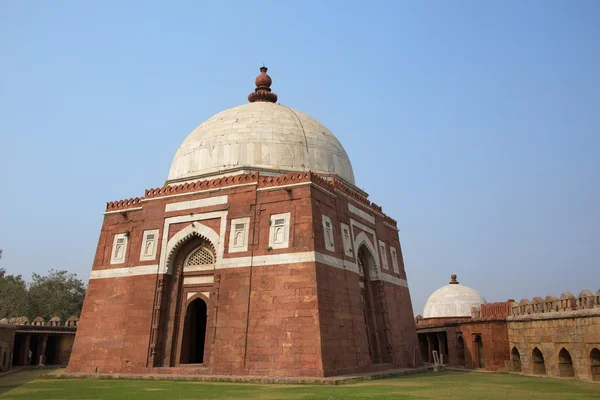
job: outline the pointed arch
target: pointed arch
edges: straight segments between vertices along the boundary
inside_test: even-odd
[[[191,238],[194,237],[199,237],[206,240],[211,243],[212,247],[216,250],[218,250],[220,254],[215,254],[218,261],[223,257],[220,246],[218,246],[220,239],[219,235],[212,229],[195,220],[194,222],[174,235],[167,243],[165,252],[161,256],[161,263],[160,270],[167,274],[172,274],[173,263],[174,255],[177,249]]]
[[[380,266],[379,261],[378,254],[375,248],[367,236],[364,232],[360,232],[354,239],[354,244],[355,258],[358,263],[358,254],[361,246],[364,245],[366,249],[370,254],[372,258],[374,265],[373,278],[372,276],[371,280],[380,280]]]
[[[197,292],[192,295],[188,297],[186,302],[188,305],[192,302],[197,299],[201,299],[202,300],[208,305],[209,303],[209,299],[210,293],[207,293],[209,294],[202,292]]]
[[[593,348],[590,353],[591,378],[595,381],[600,381],[600,350],[597,348]]]
[[[519,352],[517,348],[513,347],[511,351],[510,357],[511,363],[511,368],[512,372],[521,372],[521,357]]]
[[[205,352],[207,320],[208,304],[203,296],[197,296],[192,300],[187,303],[184,321],[182,343],[180,351],[180,364],[203,364],[205,361]]]
[[[543,355],[541,351],[536,347],[535,347],[532,352],[531,360],[532,362],[532,369],[534,374],[543,375],[547,374],[546,373],[545,363]]]
[[[575,373],[571,356],[568,350],[563,347],[559,352],[558,356],[559,362],[559,377],[574,377]]]

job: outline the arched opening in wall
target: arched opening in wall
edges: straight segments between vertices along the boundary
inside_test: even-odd
[[[464,340],[462,336],[458,336],[457,341],[456,349],[457,359],[457,364],[460,366],[465,366],[465,347]]]
[[[183,338],[181,349],[180,363],[185,364],[200,364],[204,362],[204,349],[206,332],[207,312],[207,306],[203,299],[197,298],[188,305],[184,323]]]
[[[521,372],[521,359],[520,354],[517,348],[513,347],[511,351],[510,359],[511,361],[511,368],[512,372]]]
[[[591,376],[593,381],[600,381],[600,351],[597,347],[591,350],[590,356]]]
[[[2,352],[1,358],[0,371],[3,372],[7,370],[7,351],[3,349]]]
[[[559,377],[574,377],[575,375],[574,369],[571,356],[569,352],[563,347],[558,354],[559,366]]]
[[[537,347],[533,349],[532,354],[532,369],[534,374],[543,375],[547,374],[546,373],[544,358],[542,353]]]
[[[197,355],[190,355],[190,345],[195,346],[196,340],[191,340],[190,333],[191,328],[186,327],[186,322],[193,317],[190,313],[196,306],[192,307],[188,301],[196,292],[210,292],[214,281],[214,267],[216,260],[216,252],[212,242],[200,235],[193,232],[182,237],[170,251],[167,257],[167,267],[173,273],[164,276],[164,280],[158,280],[156,290],[155,311],[153,315],[153,330],[151,334],[151,340],[157,351],[149,353],[153,367],[173,367],[181,364],[207,362],[202,354],[202,361],[198,361]],[[201,331],[205,335],[205,326]],[[203,345],[200,351],[204,351]],[[206,310],[204,314],[206,321]]]
[[[372,363],[378,363],[382,362],[378,334],[378,325],[376,321],[376,312],[375,308],[376,304],[372,291],[371,282],[371,273],[374,269],[374,261],[366,246],[363,243],[358,250],[359,279],[361,299],[363,310],[363,314],[365,325],[365,333],[368,343],[368,349]]]
[[[57,364],[57,354],[58,336],[50,335],[47,340],[45,354],[45,365],[53,365]]]
[[[474,341],[475,345],[476,355],[476,360],[475,360],[477,363],[476,367],[479,368],[484,368],[485,366],[484,362],[483,347],[483,343],[481,335],[475,335]]]

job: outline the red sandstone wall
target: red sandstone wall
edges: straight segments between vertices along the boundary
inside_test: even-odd
[[[110,372],[144,368],[146,364],[156,276],[152,275],[90,280],[85,299],[68,368],[72,372]]]
[[[360,298],[360,291],[357,274],[351,272],[333,268],[327,265],[317,264],[317,273],[320,329],[321,331],[324,372],[326,376],[367,371],[371,365],[366,330]]]
[[[412,305],[408,288],[401,287],[387,283],[383,283],[386,293],[386,300],[390,317],[391,330],[393,337],[393,345],[395,366],[404,368],[418,366],[423,364],[420,353],[412,309]]]
[[[462,330],[465,346],[472,357],[466,357],[466,368],[475,368],[474,358],[476,353],[472,335],[477,334],[481,334],[483,346],[484,369],[491,371],[505,370],[507,363],[510,359],[508,336],[507,321],[483,321],[475,323],[461,324],[460,328]]]
[[[317,263],[317,279],[324,368],[325,375],[365,372],[372,369],[360,296],[359,278],[357,274],[324,264]],[[388,269],[382,272],[398,278],[406,279],[403,261],[397,231],[385,225],[381,217],[368,208],[358,207],[376,218],[374,223],[348,211],[348,199],[341,195],[333,196],[313,187],[312,191],[313,207],[313,220],[316,251],[356,264],[355,256],[349,257],[345,255],[340,223],[348,225],[355,236],[362,232],[366,234],[379,255],[380,263],[382,259],[378,244],[380,240],[386,242],[386,254]],[[388,282],[383,282],[383,302],[380,298],[379,281],[372,284],[375,299],[374,306],[379,327],[378,337],[383,348],[386,334],[383,328],[383,313],[386,313],[390,328],[392,351],[391,364],[395,367],[407,367],[421,364],[413,313],[408,289]],[[322,224],[322,214],[330,217],[334,230],[334,251],[327,250],[325,244],[325,236]],[[399,273],[394,273],[390,245],[397,249]],[[365,231],[357,226],[352,227],[351,218],[370,229]],[[376,234],[376,241],[371,230]],[[385,355],[387,349],[382,349]]]
[[[323,376],[321,357],[321,337],[319,331],[319,312],[317,300],[316,279],[314,263],[291,264],[255,267],[252,272],[252,294],[250,302],[250,314],[248,332],[248,345],[246,367],[249,374],[263,375],[268,374],[282,376]]]

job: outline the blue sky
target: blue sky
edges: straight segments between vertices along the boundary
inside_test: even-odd
[[[141,196],[146,188],[162,186],[177,147],[194,127],[219,111],[245,102],[262,62],[268,66],[279,101],[317,118],[340,139],[352,160],[357,183],[397,221],[414,307],[419,314],[430,292],[447,283],[452,272],[491,301],[600,289],[600,3],[593,1],[489,1],[353,2],[349,1],[173,2],[73,2],[3,1],[0,5],[0,246],[5,252],[0,267],[29,278],[32,272],[45,273],[49,268],[71,270],[87,281],[96,247],[106,201]]]

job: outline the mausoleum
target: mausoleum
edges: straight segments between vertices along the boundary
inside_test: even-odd
[[[266,67],[262,68],[248,103],[218,113],[192,130],[176,152],[166,182],[136,198],[107,203],[89,284],[68,368],[68,372],[105,372],[261,375],[282,376],[324,376],[385,370],[422,364],[396,221],[390,217],[356,185],[352,165],[340,141],[326,127],[308,115],[277,102]]]

